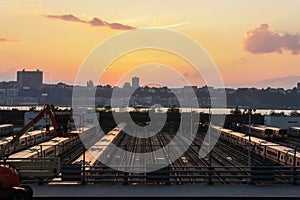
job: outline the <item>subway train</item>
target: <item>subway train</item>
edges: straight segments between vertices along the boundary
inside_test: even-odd
[[[46,136],[45,131],[46,130],[34,130],[36,131],[32,131],[28,132],[22,136],[21,137],[19,140],[19,143],[15,145],[10,147],[8,150],[8,152],[15,152],[20,150],[29,146],[35,145],[51,138],[50,136]],[[0,140],[0,149],[4,147],[9,141],[13,139],[12,135],[1,139]],[[50,128],[50,130],[53,130],[53,128]]]
[[[289,135],[295,137],[300,137],[300,127],[291,127],[289,131]]]
[[[72,143],[72,142],[74,139],[74,137],[66,138],[68,137],[56,137],[48,141],[32,147],[28,149],[21,151],[10,156],[8,157],[11,158],[29,158],[48,157],[52,157],[59,156],[63,151],[68,149]]]
[[[250,128],[250,135],[264,139],[274,138],[275,139],[281,139],[279,140],[286,139],[288,136],[288,132],[287,130],[274,127],[270,127],[257,125],[251,125]],[[248,134],[249,130],[249,125],[245,124],[243,124],[243,132],[246,134]]]
[[[110,131],[102,137],[100,138],[92,145],[87,149],[84,156],[82,155],[73,162],[73,164],[77,164],[82,163],[83,159],[84,160],[91,166],[94,165],[103,154],[107,149],[112,142],[113,141],[120,141],[122,138],[121,134],[120,134],[126,125],[125,123],[120,123],[119,125],[112,130]]]
[[[282,146],[278,144],[270,142],[266,140],[252,136],[250,138],[251,150],[257,154],[260,155],[265,158],[273,161],[285,166],[300,166],[300,154],[299,152],[295,152],[294,149],[288,147]],[[242,133],[232,131],[232,130],[222,128],[222,127],[215,126],[211,126],[211,130],[220,133],[220,138],[224,139],[230,143],[241,146],[242,148],[247,149],[248,147],[249,141],[249,137]]]
[[[285,129],[283,129],[275,127],[264,127],[267,129],[273,131],[274,138],[277,139],[284,139],[288,138],[288,131]]]
[[[93,136],[92,133],[94,133],[96,129],[95,125],[92,127],[86,127],[82,128],[82,131],[71,131],[73,132],[77,132],[83,134],[79,137],[56,137],[46,142],[41,143],[32,147],[16,153],[9,156],[9,158],[29,158],[48,157],[55,157],[59,156],[65,151],[66,151],[79,144],[81,140],[82,137],[86,140],[87,140],[89,136]]]

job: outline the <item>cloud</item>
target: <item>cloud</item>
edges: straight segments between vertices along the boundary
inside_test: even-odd
[[[0,43],[4,43],[17,42],[17,40],[11,40],[4,38],[0,38]]]
[[[123,30],[130,30],[135,29],[135,28],[131,26],[125,25],[118,23],[111,23],[107,25],[112,29]]]
[[[93,26],[106,26],[107,24],[107,23],[98,18],[93,18],[93,20],[86,22]]]
[[[4,38],[0,38],[0,42],[7,42],[8,40]]]
[[[298,34],[292,34],[286,33],[282,35],[278,33],[271,31],[268,24],[261,24],[260,27],[247,31],[246,35],[243,39],[243,42],[245,50],[249,52],[254,54],[269,53],[283,53],[283,50],[286,50],[291,51],[292,55],[296,55],[300,54],[300,35]]]
[[[86,22],[71,14],[67,14],[63,15],[45,15],[45,17],[55,19],[64,20],[64,21],[79,22],[86,23]]]
[[[107,27],[112,29],[121,30],[132,30],[137,28],[130,26],[119,23],[111,23],[107,22],[95,17],[91,20],[89,21],[83,20],[71,14],[65,14],[63,15],[45,15],[45,17],[52,19],[59,19],[59,20],[75,22],[84,23],[88,24],[92,26],[99,27],[104,26],[102,27]]]
[[[157,26],[160,28],[168,28],[180,26],[188,24],[190,24],[190,22],[184,22],[180,23],[173,24],[162,26]]]

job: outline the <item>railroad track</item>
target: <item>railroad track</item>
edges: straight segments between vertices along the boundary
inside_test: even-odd
[[[123,151],[113,151],[108,148],[104,155],[115,161],[107,164],[108,165],[113,164],[119,171],[98,163],[98,170],[102,170],[99,178],[103,182],[114,184],[149,184],[148,175],[152,173],[135,173],[135,167],[140,168],[145,168],[149,165],[159,165],[161,160],[164,159],[170,163],[165,174],[165,178],[169,177],[170,184],[190,184],[207,183],[212,179],[220,184],[247,183],[248,164],[248,154],[247,149],[232,144],[220,138],[214,148],[211,154],[211,166],[206,158],[199,158],[198,153],[204,138],[204,134],[198,134],[194,141],[187,150],[181,156],[179,152],[183,151],[183,146],[177,146],[177,148],[163,149],[163,155],[157,155],[156,151],[167,145],[174,138],[174,134],[168,133],[159,133],[146,139],[138,138],[138,134],[136,131],[135,137],[124,134],[116,141],[112,142],[124,150],[135,153],[129,156]],[[251,163],[255,166],[276,166],[279,165],[253,153]],[[186,138],[178,138],[175,144],[187,144]],[[179,158],[173,162],[170,161],[169,154],[178,155]],[[154,152],[151,157],[145,157],[138,153],[145,153],[147,152]],[[158,180],[151,180],[155,184],[163,184],[158,176]],[[123,172],[122,169],[129,169],[133,172]],[[257,184],[265,184],[258,181]],[[160,177],[165,180],[164,177]]]

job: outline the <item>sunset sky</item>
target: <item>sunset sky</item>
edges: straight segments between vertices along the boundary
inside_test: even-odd
[[[64,82],[72,84],[81,65],[93,49],[102,42],[119,33],[145,27],[164,27],[188,36],[197,42],[205,49],[217,66],[227,87],[251,87],[255,86],[260,88],[269,86],[290,88],[295,86],[296,82],[300,82],[300,11],[300,0],[253,0],[249,1],[227,0],[188,0],[184,1],[174,0],[159,0],[148,1],[132,0],[128,1],[116,0],[105,1],[97,0],[78,1],[68,0],[8,0],[0,2],[0,81],[16,80],[16,71],[24,69],[33,70],[39,69],[44,71],[44,82],[51,83]],[[152,50],[141,50],[124,56],[114,62],[107,70],[101,80],[100,84],[113,84],[117,82],[123,83],[120,79],[126,72],[131,71],[123,81],[129,81],[130,76],[136,75],[141,77],[142,84],[159,82],[163,79],[168,79],[167,84],[173,87],[183,86],[182,80],[169,72],[164,66],[172,66],[186,79],[192,84],[201,84],[201,77],[193,76],[192,66],[183,59],[170,53]],[[129,71],[138,66],[142,66],[139,70]]]

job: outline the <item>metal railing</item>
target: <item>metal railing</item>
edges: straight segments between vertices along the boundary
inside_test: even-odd
[[[26,177],[22,177],[23,183],[55,184],[75,184],[86,184],[90,185],[95,184],[114,184],[125,185],[138,184],[142,185],[153,184],[168,184],[172,185],[191,184],[213,184],[238,185],[245,184],[272,185],[285,184],[287,185],[300,183],[300,167],[265,166],[254,166],[250,168],[244,166],[234,167],[230,166],[227,170],[226,167],[215,167],[212,169],[208,167],[177,167],[174,170],[171,166],[153,172],[141,173],[131,173],[118,171],[106,166],[101,165],[90,167],[84,167],[81,165],[62,165],[61,172],[58,176],[52,177],[47,177],[35,179],[29,179]],[[140,168],[146,166],[134,166]]]

